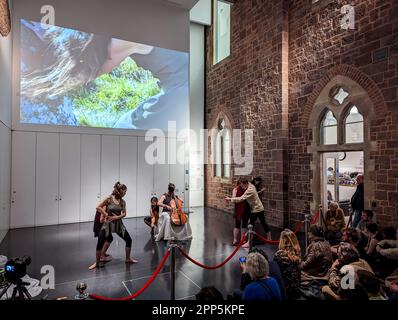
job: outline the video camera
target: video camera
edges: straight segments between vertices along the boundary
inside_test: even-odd
[[[8,260],[5,266],[5,277],[9,283],[15,283],[26,275],[27,267],[31,262],[31,258],[28,256],[24,256],[24,257]]]

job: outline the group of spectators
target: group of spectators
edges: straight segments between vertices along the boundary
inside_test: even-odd
[[[373,212],[368,210],[363,211],[361,219],[358,223],[356,228],[346,227],[344,223],[332,223],[331,212],[340,212],[338,205],[335,209],[332,205],[326,214],[329,218],[325,229],[317,225],[312,225],[309,230],[309,243],[307,252],[303,254],[295,233],[288,229],[282,230],[278,249],[271,260],[263,250],[256,248],[252,249],[246,257],[246,262],[240,263],[242,272],[240,287],[226,298],[232,300],[259,300],[270,301],[293,300],[393,300],[398,301],[398,229],[392,227],[380,228],[373,220]],[[217,296],[219,300],[224,297],[213,287],[202,288],[196,298],[201,300]],[[341,229],[336,229],[337,224]]]

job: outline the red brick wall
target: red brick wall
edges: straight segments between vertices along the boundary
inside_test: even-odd
[[[310,185],[312,176],[310,165],[312,156],[306,151],[312,140],[312,132],[308,128],[308,118],[317,93],[322,89],[322,85],[331,73],[348,69],[346,76],[361,79],[360,84],[368,92],[379,111],[370,129],[371,135],[377,146],[377,150],[371,153],[371,159],[375,161],[375,172],[374,176],[377,219],[384,224],[398,224],[398,100],[397,96],[398,80],[398,2],[394,0],[369,0],[337,1],[321,0],[319,5],[313,6],[311,0],[295,0],[291,1],[275,0],[238,0],[232,10],[232,41],[231,56],[216,66],[212,65],[212,29],[207,29],[207,65],[206,122],[210,127],[220,110],[228,110],[232,121],[236,128],[254,128],[254,175],[261,175],[264,179],[265,192],[262,199],[268,215],[268,219],[273,225],[291,224],[299,218],[299,213],[308,212],[313,198]],[[210,165],[206,171],[206,205],[231,211],[232,207],[221,200],[232,191],[232,182],[222,183],[213,177]],[[340,8],[347,3],[354,5],[356,16],[356,30],[343,30],[340,26],[341,15]],[[388,58],[378,62],[372,62],[375,50],[387,48]],[[282,59],[288,49],[288,68]],[[289,3],[288,16],[283,9]],[[288,84],[283,78],[288,71]]]
[[[282,31],[284,25],[282,1],[237,1],[232,10],[232,39],[231,56],[213,67],[213,58],[211,49],[207,53],[207,67],[206,122],[208,127],[212,125],[220,110],[227,109],[231,115],[235,128],[248,129],[254,129],[254,168],[253,175],[259,175],[263,177],[266,190],[262,199],[270,222],[278,225],[282,224],[286,203],[286,194],[283,187],[286,172],[283,168],[283,147],[287,141],[287,119],[285,115],[286,129],[282,130],[282,85],[281,80],[282,56],[281,51]],[[205,201],[208,206],[232,211],[232,206],[223,201],[224,197],[231,194],[236,177],[231,181],[223,183],[214,178],[210,164],[206,171]],[[207,49],[212,47],[212,31],[210,28],[207,32]]]
[[[398,103],[397,96],[398,74],[398,2],[394,0],[375,0],[335,1],[325,6],[315,7],[305,0],[292,1],[289,11],[289,140],[289,209],[291,218],[297,219],[296,213],[304,210],[308,211],[312,196],[310,188],[310,179],[312,175],[310,164],[311,157],[307,152],[307,146],[311,144],[312,134],[308,128],[308,118],[317,94],[326,80],[332,77],[327,74],[343,74],[358,82],[370,95],[375,106],[377,119],[370,125],[371,139],[377,142],[377,151],[371,153],[371,159],[375,161],[375,174],[372,178],[375,183],[375,193],[377,220],[383,224],[398,224],[398,177],[397,173],[398,153]],[[348,2],[355,7],[356,23],[355,30],[345,30],[340,27],[340,8]],[[389,58],[379,62],[373,62],[372,57],[375,51],[382,48],[388,48]],[[347,64],[350,68],[338,67]]]

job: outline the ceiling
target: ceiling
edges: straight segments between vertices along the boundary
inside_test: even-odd
[[[176,5],[183,7],[183,8],[188,10],[192,9],[199,0],[162,0]]]

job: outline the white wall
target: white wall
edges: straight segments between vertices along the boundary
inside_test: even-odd
[[[12,34],[5,38],[0,36],[0,243],[8,231],[10,222],[10,182],[11,160],[11,117],[12,77],[11,73],[12,65]]]
[[[196,139],[192,135],[189,143],[190,151],[190,160],[189,162],[190,166],[189,170],[190,174],[189,180],[190,192],[190,206],[195,207],[204,206],[204,172],[203,157],[201,156],[199,139],[200,135],[200,130],[204,128],[204,116],[205,102],[204,98],[205,90],[204,86],[205,82],[205,59],[204,26],[196,23],[191,23],[190,30],[190,128],[196,135]]]
[[[190,14],[190,18],[191,22],[193,22],[209,26],[211,25],[211,15],[212,9],[211,11],[212,0],[201,0],[191,9]]]

